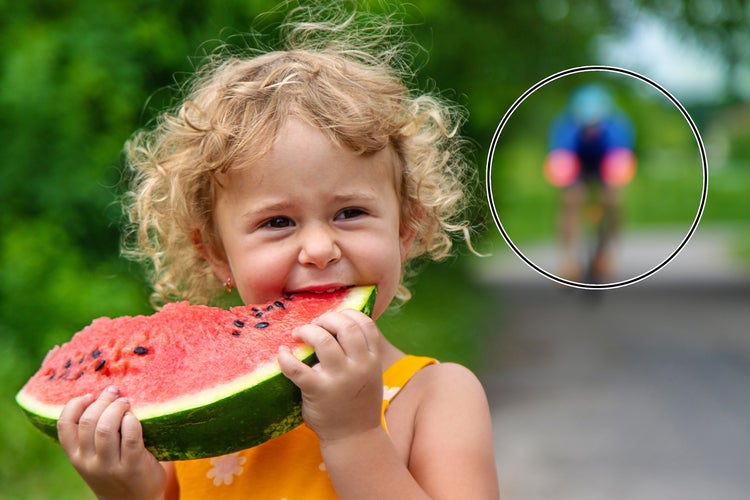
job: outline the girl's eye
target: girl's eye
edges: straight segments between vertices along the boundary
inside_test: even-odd
[[[278,228],[283,228],[290,227],[294,226],[294,222],[290,219],[286,217],[281,216],[277,216],[269,219],[263,223],[263,227]]]
[[[357,208],[347,208],[338,213],[335,218],[336,220],[340,220],[354,218],[365,214],[364,210]]]

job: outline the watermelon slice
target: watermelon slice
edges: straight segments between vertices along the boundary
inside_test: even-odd
[[[228,310],[209,306],[192,306],[185,302],[167,304],[161,311],[149,316],[98,318],[62,346],[53,348],[46,356],[41,367],[16,396],[16,400],[35,426],[57,440],[56,422],[65,403],[74,397],[88,393],[98,396],[108,385],[115,385],[131,402],[131,410],[141,421],[146,446],[158,460],[178,460],[218,456],[254,446],[293,429],[301,423],[301,398],[298,388],[282,374],[276,360],[279,346],[288,345],[297,358],[309,364],[316,362],[312,347],[294,341],[290,334],[294,327],[308,323],[326,311],[353,308],[371,315],[376,293],[375,286],[350,288],[322,294],[304,293],[280,298],[267,304],[235,307]]]

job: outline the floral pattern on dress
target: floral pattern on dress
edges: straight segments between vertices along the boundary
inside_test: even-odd
[[[206,475],[209,479],[213,479],[214,486],[231,485],[234,480],[234,476],[239,476],[245,470],[242,466],[247,459],[238,452],[216,457],[210,459],[211,468]]]
[[[383,389],[383,400],[388,401],[389,401],[398,393],[401,388],[402,387],[390,387],[384,384]]]

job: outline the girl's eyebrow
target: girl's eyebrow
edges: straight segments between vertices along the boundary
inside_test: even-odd
[[[334,203],[344,203],[356,201],[366,201],[377,200],[378,196],[374,193],[369,191],[357,191],[357,192],[334,194],[331,199]]]
[[[264,213],[271,212],[282,212],[287,210],[293,206],[293,202],[283,200],[285,201],[280,201],[264,203],[262,202],[251,206],[245,213],[249,215],[260,212]]]
[[[250,221],[260,216],[266,216],[274,214],[281,214],[286,212],[294,205],[288,201],[275,201],[277,202],[262,203],[254,204],[247,208],[241,213],[240,220]]]
[[[285,200],[261,202],[250,207],[244,212],[242,218],[245,219],[250,218],[259,214],[282,213],[294,208],[295,204],[294,200]],[[356,192],[335,193],[328,199],[321,202],[339,204],[343,204],[357,202],[368,202],[377,200],[378,196],[374,193],[369,191],[354,191]]]

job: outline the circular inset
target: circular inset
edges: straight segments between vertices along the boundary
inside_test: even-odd
[[[646,77],[630,70],[609,66],[584,66],[561,71],[541,80],[521,95],[504,114],[492,138],[486,165],[486,186],[488,200],[494,221],[504,240],[521,260],[540,274],[562,285],[592,290],[617,288],[641,281],[663,268],[682,250],[695,232],[705,208],[708,185],[708,168],[705,148],[697,126],[683,105],[661,85]],[[615,251],[602,252],[600,246],[614,244],[602,235],[617,227],[621,211],[637,219],[681,222],[689,221],[689,229],[674,239],[680,242],[664,251],[650,251],[648,263],[632,274],[609,280],[593,279],[597,270],[605,269]],[[561,242],[574,233],[569,227],[573,218],[566,211],[571,205],[580,208],[592,193],[599,194],[598,209],[587,215],[597,232],[586,259],[586,273],[573,274],[553,273],[528,251],[524,253],[511,235],[514,230],[520,241],[541,227]],[[504,130],[511,136],[512,151],[504,156],[505,163],[524,167],[501,171],[504,179],[492,177],[498,142]],[[532,112],[522,116],[521,129],[508,131],[509,120],[529,98],[544,87],[549,100],[531,107]],[[609,138],[607,143],[588,156],[576,148],[574,156],[565,145],[574,141],[578,148],[593,131]],[[612,86],[626,95],[630,114],[635,116],[636,142],[629,142],[628,116],[620,109]],[[696,144],[700,155],[700,190],[691,176],[698,173],[683,168],[693,159],[684,153]],[[557,126],[550,128],[544,153],[540,158],[539,134],[545,120]],[[560,123],[566,120],[579,126],[574,136]],[[498,197],[496,183],[513,186]],[[680,180],[681,192],[669,184],[671,176]],[[622,208],[622,198],[636,200]],[[563,258],[570,251],[560,243]],[[689,124],[690,132],[685,134],[684,121]],[[511,208],[527,204],[525,211]],[[555,109],[555,117],[545,116]],[[590,170],[595,157],[596,170]],[[503,202],[502,208],[498,208],[497,199]],[[609,118],[605,128],[603,115]],[[595,179],[591,185],[583,181]]]

